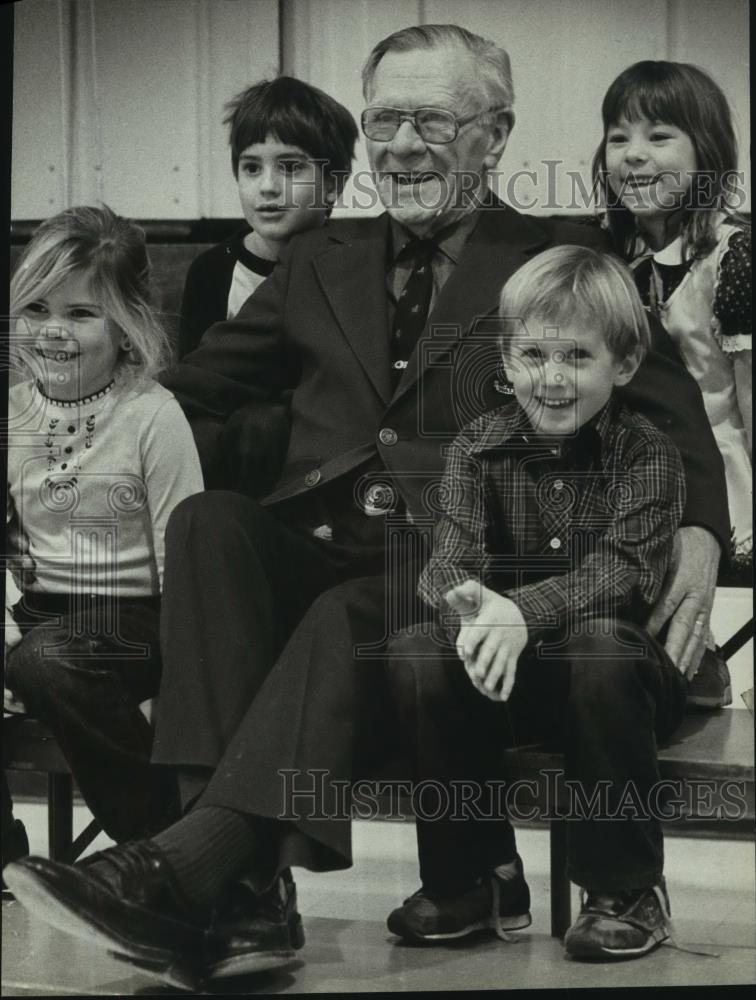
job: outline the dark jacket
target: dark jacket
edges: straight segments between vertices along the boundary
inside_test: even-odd
[[[500,364],[496,342],[496,313],[500,289],[509,276],[532,255],[561,242],[604,247],[604,235],[593,228],[559,220],[526,217],[492,197],[467,243],[455,271],[441,290],[425,330],[395,393],[391,393],[386,278],[387,214],[371,219],[338,220],[293,240],[269,279],[250,297],[234,320],[217,324],[164,382],[178,397],[193,425],[204,469],[210,469],[218,453],[223,422],[241,405],[250,400],[278,401],[291,393],[291,432],[283,468],[263,502],[270,505],[314,493],[372,459],[392,474],[412,516],[428,514],[432,486],[443,472],[443,446],[449,444],[464,425],[484,411],[500,405]],[[723,465],[694,379],[687,373],[670,338],[659,324],[653,324],[654,347],[621,397],[671,436],[681,453],[686,470],[687,502],[682,523],[705,525],[727,546],[729,527]]]

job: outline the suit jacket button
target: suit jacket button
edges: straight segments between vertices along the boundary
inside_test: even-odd
[[[306,486],[310,487],[314,486],[318,484],[321,478],[321,472],[318,470],[314,470],[309,472],[305,475],[304,481]]]
[[[379,433],[379,439],[381,443],[387,446],[392,446],[397,443],[398,437],[396,431],[391,428],[382,428]]]

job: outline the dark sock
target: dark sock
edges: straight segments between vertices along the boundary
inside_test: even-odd
[[[260,847],[255,818],[221,807],[209,806],[194,809],[176,823],[154,837],[153,841],[164,854],[175,874],[180,887],[190,902],[202,905],[214,902],[227,883],[250,868]]]

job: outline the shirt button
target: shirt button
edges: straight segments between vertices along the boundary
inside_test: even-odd
[[[391,428],[382,428],[379,433],[379,439],[381,443],[387,446],[392,446],[397,443],[398,437],[396,431]]]
[[[318,484],[321,478],[321,472],[318,470],[314,470],[307,473],[304,479],[305,485],[309,487],[314,486]]]
[[[550,545],[552,549],[559,549],[561,546],[561,542],[559,538],[555,537],[550,540]]]

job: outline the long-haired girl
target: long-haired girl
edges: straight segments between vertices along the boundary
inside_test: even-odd
[[[751,342],[751,227],[737,214],[742,195],[737,168],[737,146],[729,105],[718,85],[704,72],[693,65],[664,61],[641,61],[624,70],[610,86],[602,104],[604,136],[594,158],[594,176],[605,211],[604,217],[617,251],[629,262],[646,305],[658,316],[677,345],[686,364],[699,383],[712,427],[725,463],[735,560],[749,562],[752,553]]]
[[[52,728],[89,807],[108,834],[118,841],[161,827],[172,815],[172,783],[150,766],[151,728],[138,706],[157,693],[160,673],[159,620],[165,525],[175,505],[204,486],[191,430],[175,398],[153,379],[167,357],[167,338],[150,304],[148,261],[143,230],[104,207],[74,207],[42,223],[21,256],[11,284],[11,309],[16,322],[11,353],[18,367],[9,396],[8,502],[11,561],[22,595],[11,611],[18,628],[6,653],[6,707],[24,708]]]

